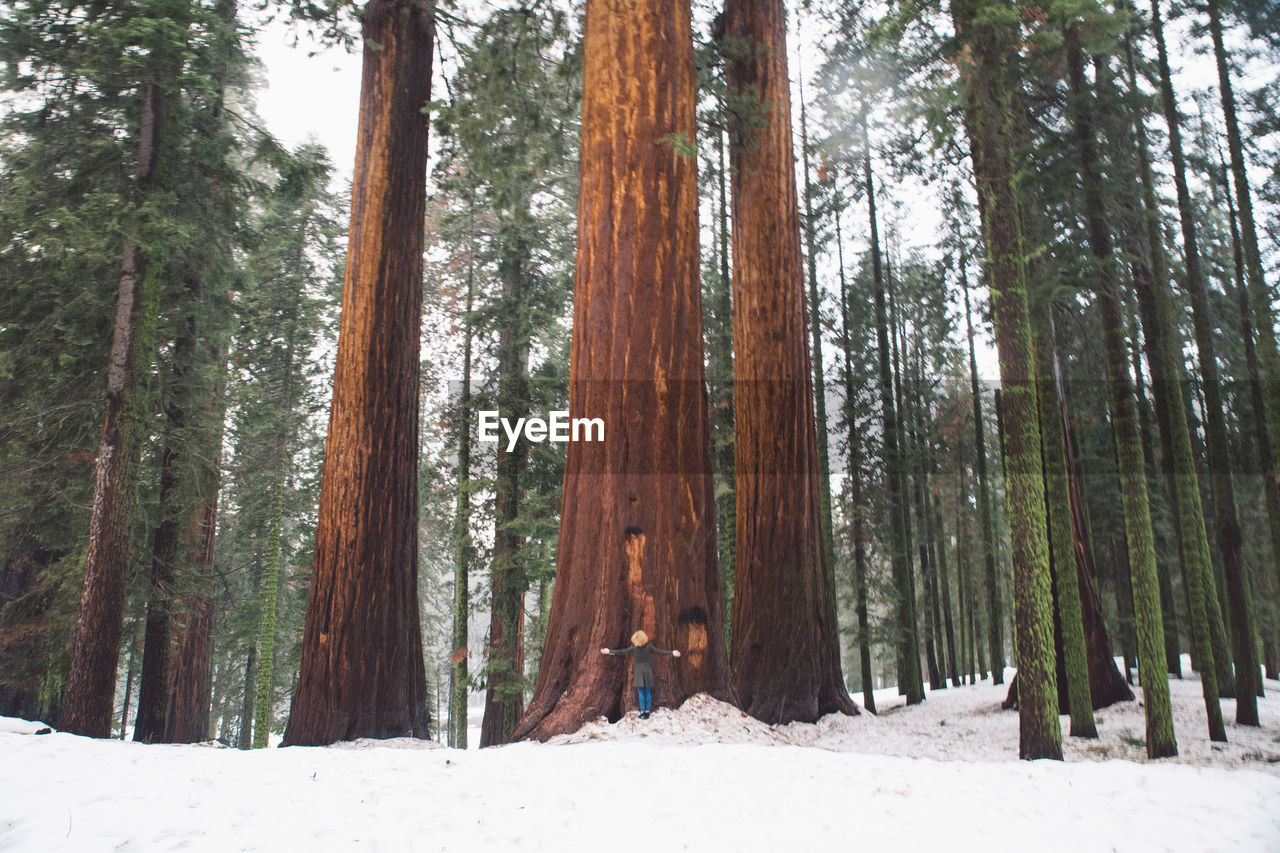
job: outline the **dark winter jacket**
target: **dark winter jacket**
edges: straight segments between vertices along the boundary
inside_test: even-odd
[[[634,665],[633,670],[635,687],[654,687],[654,678],[651,663],[651,656],[655,654],[665,656],[673,656],[673,651],[662,650],[657,648],[650,643],[640,646],[633,646],[623,649],[609,649],[609,655],[634,655]]]

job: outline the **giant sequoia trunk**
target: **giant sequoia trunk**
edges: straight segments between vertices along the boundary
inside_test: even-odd
[[[961,48],[960,73],[966,96],[966,119],[988,257],[991,296],[1001,374],[1006,484],[1013,564],[1014,611],[1019,685],[1020,758],[1063,758],[1055,689],[1052,601],[1047,534],[1044,518],[1044,490],[1035,378],[1009,130],[1010,93],[1004,70],[1013,48],[1012,10],[998,0],[952,0],[951,9]]]
[[[145,248],[131,239],[125,246],[108,371],[104,423],[97,458],[86,563],[64,702],[61,729],[72,733],[101,738],[110,736],[124,602],[125,582],[137,484],[137,471],[148,408],[145,375],[154,356],[154,335],[160,284],[159,263],[150,264]],[[137,204],[155,181],[166,108],[166,84],[154,79],[144,87],[138,145],[136,182]]]
[[[432,0],[370,0],[362,18],[365,44],[357,154],[352,191],[352,212],[333,394],[300,673],[284,738],[285,744],[314,745],[361,737],[427,737],[428,714],[417,590],[417,482],[419,351],[428,124],[423,110],[429,101],[434,27]]]
[[[675,705],[700,690],[731,701],[717,565],[703,356],[695,159],[680,153],[680,141],[694,138],[694,71],[689,4],[685,0],[588,0],[586,9],[578,234],[569,401],[571,417],[603,420],[604,441],[570,441],[565,471],[556,577],[546,637],[533,696],[512,737],[544,740],[604,715],[614,719],[637,703],[626,659],[600,655],[601,647],[621,647],[636,629],[643,629],[657,646],[682,650],[684,657],[656,664],[655,705]]]
[[[724,17],[726,38],[745,47],[726,70],[730,89],[754,94],[767,108],[767,126],[740,128],[740,143],[732,152],[737,529],[736,576],[731,658],[742,709],[765,722],[814,721],[828,712],[857,713],[841,675],[834,592],[823,554],[818,457],[813,417],[813,379],[806,328],[804,284],[789,102],[785,18],[782,0],[729,0]]]

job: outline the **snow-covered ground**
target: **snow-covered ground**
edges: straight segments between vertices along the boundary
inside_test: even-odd
[[[924,704],[906,709],[892,689],[876,692],[882,713],[771,728],[707,697],[695,697],[679,710],[659,709],[651,719],[591,724],[548,745],[528,744],[465,752],[414,741],[362,742],[330,748],[295,748],[242,752],[208,746],[147,746],[118,741],[96,741],[59,733],[36,736],[40,724],[0,717],[0,851],[194,850],[573,851],[786,851],[816,849],[1087,850],[1280,851],[1280,682],[1267,681],[1260,730],[1233,726],[1234,702],[1223,700],[1230,743],[1209,745],[1198,681],[1172,682],[1180,757],[1156,762],[1145,761],[1141,707],[1134,701],[1099,713],[1099,741],[1067,740],[1067,763],[1017,761],[1017,714],[998,709],[1006,688],[988,683],[931,693]]]

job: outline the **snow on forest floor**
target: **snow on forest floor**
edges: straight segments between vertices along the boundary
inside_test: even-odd
[[[879,715],[828,715],[815,724],[769,726],[705,695],[694,696],[678,710],[658,709],[648,721],[631,715],[612,725],[603,720],[586,725],[577,732],[554,739],[552,743],[578,743],[590,740],[644,740],[667,745],[722,743],[810,746],[834,751],[954,761],[998,761],[1016,758],[1018,741],[1017,712],[1001,709],[1014,669],[1008,669],[1005,684],[993,686],[988,678],[977,685],[927,692],[927,702],[909,708],[894,687],[874,692]],[[1250,769],[1280,775],[1280,682],[1265,680],[1266,698],[1259,702],[1260,727],[1235,726],[1235,699],[1220,701],[1228,736],[1228,744],[1210,743],[1199,679],[1170,679],[1179,756],[1158,763]],[[1120,703],[1094,712],[1100,738],[1093,740],[1063,737],[1067,761],[1117,759],[1146,762],[1144,714],[1140,689],[1134,688],[1139,701]],[[1069,717],[1062,716],[1063,734],[1067,734]],[[852,695],[861,709],[862,693]],[[1184,658],[1184,671],[1190,671],[1189,661]]]
[[[1017,761],[1017,714],[998,708],[1006,687],[982,684],[930,693],[926,703],[907,709],[893,689],[876,692],[880,716],[828,717],[815,724],[767,726],[702,695],[677,710],[659,709],[647,722],[629,716],[616,724],[594,723],[552,742],[463,752],[416,741],[364,741],[333,748],[292,748],[243,752],[205,745],[180,746],[92,740],[59,733],[36,737],[40,724],[0,717],[0,851],[198,850],[561,851],[786,851],[831,848],[1077,851],[1107,850],[1280,851],[1280,682],[1267,681],[1260,730],[1234,727],[1234,701],[1223,700],[1229,744],[1208,744],[1198,680],[1172,681],[1180,756],[1149,763],[1142,745],[1142,709],[1135,701],[1099,712],[1099,741],[1066,740],[1067,763]]]

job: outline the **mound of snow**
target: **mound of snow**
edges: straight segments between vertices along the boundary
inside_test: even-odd
[[[574,732],[549,739],[550,744],[572,744],[598,740],[611,741],[633,740],[643,738],[666,744],[691,746],[712,743],[775,745],[787,742],[774,727],[753,718],[737,708],[701,692],[691,697],[678,709],[660,708],[654,711],[649,719],[641,719],[636,711],[631,712],[613,725],[603,716]]]

